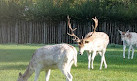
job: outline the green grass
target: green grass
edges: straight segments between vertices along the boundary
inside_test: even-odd
[[[73,76],[73,81],[137,81],[137,49],[135,52],[134,59],[130,60],[127,59],[127,48],[126,51],[126,59],[123,59],[122,52],[122,46],[120,45],[109,45],[107,49],[106,56],[106,61],[108,65],[108,69],[104,69],[104,65],[102,70],[99,70],[100,64],[100,57],[98,54],[95,58],[94,65],[94,69],[92,70],[88,70],[88,65],[87,63],[88,61],[86,52],[83,56],[78,55],[78,67],[72,67],[71,72]],[[6,44],[1,44],[0,47],[0,81],[16,81],[18,77],[18,73],[20,72],[24,73],[25,70],[27,65],[28,65],[29,61],[31,58],[34,51],[38,48],[44,45],[42,44],[29,44],[24,45]],[[51,71],[50,81],[65,81],[65,78],[63,74],[57,69]],[[42,71],[40,75],[38,81],[45,81],[45,73],[43,72]],[[34,79],[34,73],[29,79],[28,81],[33,81]]]

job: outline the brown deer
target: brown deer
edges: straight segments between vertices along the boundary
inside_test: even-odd
[[[93,62],[95,57],[98,53],[102,56],[101,59],[100,69],[102,69],[102,65],[104,61],[105,67],[106,69],[107,67],[107,66],[105,58],[105,54],[107,46],[109,42],[109,37],[106,33],[102,32],[96,32],[96,29],[98,25],[98,20],[95,16],[95,18],[91,18],[94,20],[95,24],[95,26],[92,25],[92,26],[94,29],[94,31],[93,32],[89,32],[84,38],[80,39],[79,38],[79,37],[74,34],[74,32],[76,29],[77,28],[73,29],[72,29],[69,16],[67,17],[68,19],[68,26],[71,31],[71,34],[68,33],[68,35],[74,37],[73,40],[78,43],[79,48],[79,52],[81,56],[85,50],[86,52],[87,50],[88,56],[88,69],[90,69],[90,64],[91,62],[91,67],[93,70]],[[91,54],[92,52],[92,56],[91,58]]]

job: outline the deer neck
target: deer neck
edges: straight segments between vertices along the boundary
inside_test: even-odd
[[[27,81],[29,77],[33,74],[33,71],[28,67],[30,66],[28,66],[24,74],[23,73],[23,77],[24,81]]]

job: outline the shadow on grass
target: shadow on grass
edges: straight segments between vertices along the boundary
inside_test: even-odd
[[[130,72],[137,73],[137,65],[133,64],[135,65],[129,64],[122,65],[108,64],[108,65],[107,69],[103,67],[105,66],[103,64],[102,70],[98,69],[100,68],[100,64],[96,63],[94,63],[94,69],[89,69],[91,70],[88,69],[88,65],[83,63],[84,64],[80,63],[82,64],[78,64],[78,67],[74,67],[73,65],[72,69],[83,70],[89,71],[93,72],[91,71],[104,71],[102,72],[108,71],[113,72],[111,71],[116,72]]]
[[[35,50],[33,49],[3,49],[1,50],[0,48],[0,62],[27,62],[31,59],[32,55],[33,54]]]
[[[134,59],[130,60],[132,59],[128,60],[126,57],[126,59],[123,59],[122,53],[124,52],[121,51],[121,47],[116,48],[110,47],[109,47],[106,53],[106,61],[108,65],[108,69],[104,69],[104,66],[102,70],[108,70],[109,72],[109,70],[113,71],[111,70],[131,72],[137,72],[135,71],[137,67],[137,66],[134,65],[137,65],[137,58],[136,53],[135,51]],[[28,64],[32,56],[33,52],[34,54],[35,49],[0,49],[0,62],[4,62],[7,63],[12,62],[10,63],[19,62],[28,62],[27,64]],[[78,67],[73,67],[73,69],[84,69],[88,70],[88,58],[86,53],[85,53],[81,56],[82,55],[78,55],[78,65],[79,63]],[[5,65],[5,64],[0,66],[0,70],[17,70],[26,69],[27,65],[7,65],[9,64]],[[100,55],[98,55],[95,57],[94,64],[94,70],[99,70],[101,58]],[[127,52],[125,53],[127,54]],[[127,57],[127,55],[125,56]],[[128,67],[129,66],[131,67]],[[135,67],[132,67],[133,66]]]
[[[28,68],[27,67],[27,65],[4,65],[0,67],[0,70],[20,70]]]

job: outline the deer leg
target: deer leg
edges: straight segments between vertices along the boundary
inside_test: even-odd
[[[106,50],[102,50],[104,51],[98,53],[101,55],[101,59],[100,70],[102,69],[103,61],[106,69],[107,67],[107,66],[105,58],[105,54]]]
[[[107,64],[105,59],[105,55],[106,49],[104,49],[103,52],[103,59],[105,67],[106,68],[107,68]]]
[[[102,67],[104,59],[104,55],[102,55],[101,60],[100,69],[101,71]]]
[[[125,58],[125,53],[126,45],[123,45],[123,58]]]
[[[73,64],[72,60],[67,68],[67,74],[69,78],[69,81],[72,81],[73,77],[70,72],[72,64]]]
[[[73,77],[71,73],[69,72],[67,72],[68,78],[69,76],[69,81],[72,81]]]
[[[69,69],[67,71],[68,75],[69,79],[70,77],[69,81],[72,81],[73,77],[70,72],[71,70],[71,68],[74,62],[75,61],[71,60],[67,68]]]
[[[131,59],[133,59],[134,55],[134,48],[132,46],[132,54]]]
[[[72,81],[72,77],[71,73],[68,72],[67,69],[63,69],[65,68],[61,69],[60,69],[63,74],[65,75],[66,79],[66,81]]]
[[[91,59],[91,54],[88,53],[88,68],[90,71],[90,67]]]
[[[34,81],[38,81],[37,80],[39,76],[41,68],[40,70],[39,68],[35,70],[35,77]]]
[[[68,67],[68,71],[69,73],[74,62],[71,60],[71,62],[70,62]]]
[[[104,62],[105,68],[107,68],[107,64],[105,58],[105,54],[104,57]]]
[[[45,78],[46,76],[45,80],[48,81],[49,81],[50,75],[51,70],[50,69],[46,71],[45,70],[46,73],[46,75]]]
[[[132,47],[132,45],[130,45],[128,51],[128,59],[130,59],[130,51]]]
[[[62,73],[63,73],[66,78],[66,81],[72,81],[72,77],[73,78],[70,72],[72,64],[74,63],[72,60],[68,61],[68,59],[66,63],[66,61],[59,64],[58,67]]]
[[[100,70],[102,69],[103,61],[104,61],[103,56],[103,52],[99,52],[99,53],[101,57],[101,59]]]
[[[91,63],[91,67],[93,70],[93,62],[96,55],[96,51],[94,51],[92,55]]]

